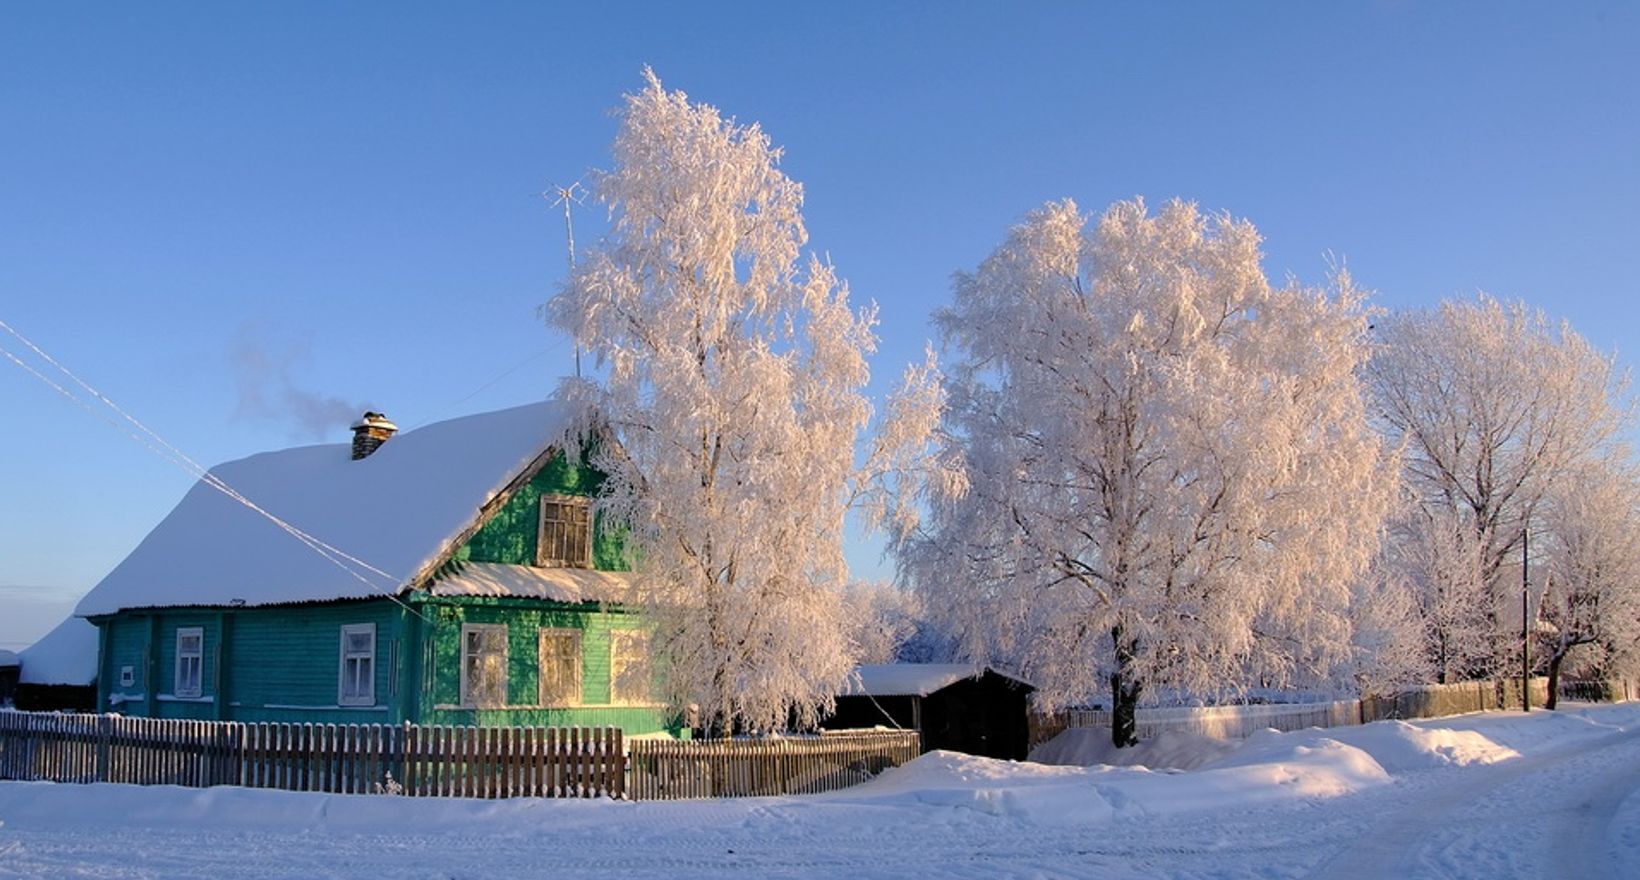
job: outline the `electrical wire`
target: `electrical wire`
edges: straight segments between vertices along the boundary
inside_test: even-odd
[[[380,593],[411,613],[425,620],[419,611],[404,602],[393,592],[371,581],[348,563],[379,576],[395,587],[403,580],[306,532],[258,505],[195,461],[111,400],[6,322],[0,319],[0,328],[13,337],[137,430],[133,431],[100,413],[97,408],[7,349],[0,347],[0,353],[39,380],[167,461],[243,506],[255,512],[373,591]]]

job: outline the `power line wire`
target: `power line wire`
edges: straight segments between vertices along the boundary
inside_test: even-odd
[[[403,580],[306,532],[258,505],[195,461],[115,403],[10,325],[0,319],[0,329],[14,337],[42,360],[54,367],[73,382],[141,432],[136,433],[99,414],[96,408],[7,349],[0,348],[1,354],[58,392],[104,420],[127,436],[229,498],[262,516],[356,580],[425,620],[418,611],[347,564],[352,563],[396,586]]]

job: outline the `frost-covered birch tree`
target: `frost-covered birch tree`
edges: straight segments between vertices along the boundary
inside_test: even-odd
[[[1291,285],[1272,289],[1260,267],[1259,238],[1253,226],[1173,201],[1153,216],[1140,201],[1116,203],[1092,224],[1067,200],[1032,212],[974,272],[957,275],[954,304],[936,317],[955,362],[948,364],[946,435],[966,468],[968,492],[935,502],[924,531],[901,550],[908,575],[976,657],[1016,663],[1050,704],[1108,692],[1114,705],[1113,742],[1134,743],[1134,708],[1149,689],[1168,687],[1203,693],[1237,689],[1252,676],[1277,684],[1314,666],[1348,662],[1350,590],[1375,553],[1391,486],[1382,476],[1381,439],[1368,427],[1358,373],[1369,353],[1363,298],[1342,274],[1331,293]]]
[[[1437,309],[1387,315],[1377,322],[1380,344],[1368,368],[1376,418],[1392,444],[1400,448],[1411,502],[1396,531],[1411,578],[1423,588],[1431,657],[1442,679],[1488,676],[1515,655],[1520,637],[1499,610],[1506,596],[1518,596],[1515,583],[1499,573],[1520,554],[1522,538],[1547,498],[1575,472],[1606,456],[1626,417],[1625,382],[1612,361],[1565,324],[1554,325],[1539,311],[1481,296],[1473,300],[1445,302]]]
[[[616,442],[594,444],[592,463],[609,475],[595,509],[604,521],[626,529],[626,546],[656,624],[655,641],[672,705],[698,707],[703,725],[714,734],[812,724],[839,691],[853,660],[840,618],[847,571],[841,548],[845,510],[868,476],[854,466],[855,443],[872,412],[865,395],[874,311],[851,308],[846,287],[828,264],[800,254],[807,238],[801,215],[802,188],[777,168],[780,153],[757,125],[741,125],[663,85],[647,69],[645,88],[627,98],[614,148],[614,169],[598,178],[595,192],[611,213],[612,229],[544,309],[548,323],[570,334],[607,374],[600,382],[571,382],[564,392],[583,401]],[[903,412],[916,394],[895,399]],[[892,457],[892,444],[878,444],[883,456]]]

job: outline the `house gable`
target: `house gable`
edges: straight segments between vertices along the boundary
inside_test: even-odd
[[[555,452],[534,474],[515,488],[473,534],[451,553],[450,559],[458,563],[475,562],[531,566],[537,557],[541,501],[543,496],[561,495],[589,497],[596,495],[604,478],[585,464],[573,463],[561,452]],[[591,568],[602,571],[627,571],[618,533],[595,520],[592,527]]]

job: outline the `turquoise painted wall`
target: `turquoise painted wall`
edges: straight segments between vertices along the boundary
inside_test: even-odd
[[[502,508],[460,548],[453,555],[454,560],[530,565],[535,561],[538,541],[539,499],[544,494],[592,496],[599,490],[603,477],[597,472],[587,467],[571,464],[561,452],[514,494]],[[619,532],[595,521],[592,551],[593,567],[600,570],[621,571],[628,568],[622,556]]]
[[[228,717],[242,721],[291,720],[293,712],[308,720],[342,723],[385,723],[405,720],[393,713],[396,690],[392,675],[394,662],[403,662],[398,606],[385,598],[369,600],[272,608],[243,609],[234,615],[230,649],[232,657]],[[375,624],[374,707],[339,707],[342,626]],[[325,707],[299,709],[289,707]]]
[[[151,717],[256,721],[268,720],[347,723],[375,723],[405,720],[393,715],[391,670],[396,640],[400,637],[398,606],[386,599],[262,608],[160,609],[129,611],[95,621],[106,633],[99,674],[100,704],[114,712]],[[375,686],[377,708],[338,708],[341,629],[342,624],[376,623]],[[204,636],[201,698],[194,699],[175,696],[177,629],[199,626]],[[121,686],[122,666],[133,665],[133,685]],[[117,705],[109,695],[124,697]]]
[[[631,735],[678,728],[660,705],[620,706],[610,704],[610,631],[644,628],[640,617],[634,613],[521,599],[478,597],[434,597],[413,593],[409,612],[388,598],[276,607],[131,611],[96,621],[108,631],[103,673],[111,692],[142,698],[111,707],[104,692],[101,704],[124,714],[150,717],[329,723],[397,723],[580,726],[617,725]],[[507,708],[460,708],[461,628],[464,623],[501,624],[509,628]],[[538,631],[544,627],[582,630],[582,702],[572,707],[539,706]],[[376,625],[375,708],[339,707],[339,671],[342,626],[366,623]],[[204,682],[201,700],[165,699],[173,693],[177,628],[193,626],[204,629]],[[129,689],[118,686],[120,666],[132,664],[137,678]],[[148,687],[150,664],[158,690]]]
[[[101,658],[98,675],[99,693],[99,706],[110,711],[124,712],[125,701],[145,698],[152,685],[151,678],[146,662],[146,649],[148,642],[148,623],[146,618],[123,615],[110,621],[104,628],[109,630],[106,642],[107,649]],[[132,683],[128,686],[121,683],[121,671],[126,666],[131,667],[133,675]],[[110,695],[118,695],[122,701],[117,705],[109,700]]]
[[[165,612],[128,612],[94,621],[107,632],[99,641],[106,648],[98,663],[99,707],[123,714],[166,718],[211,719],[221,717],[215,701],[221,669],[222,615],[213,609],[182,609]],[[196,627],[202,630],[201,689],[199,698],[176,695],[177,630]],[[128,665],[132,671],[132,684],[122,684],[122,672]]]

